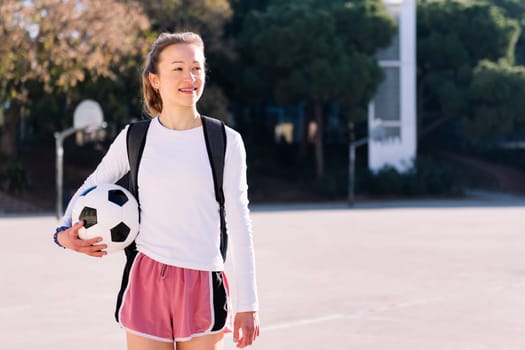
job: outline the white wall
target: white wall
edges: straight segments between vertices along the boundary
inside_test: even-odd
[[[379,89],[378,94],[369,107],[369,135],[372,135],[372,125],[377,124],[377,119],[382,119],[387,132],[386,138],[381,141],[371,140],[369,144],[369,168],[375,172],[386,165],[392,165],[402,172],[410,167],[416,155],[417,138],[416,131],[417,122],[416,113],[416,0],[383,0],[394,17],[398,19],[399,37],[394,40],[393,47],[378,53],[379,64],[386,70],[387,78]]]

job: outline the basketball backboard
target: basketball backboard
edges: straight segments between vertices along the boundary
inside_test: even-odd
[[[103,125],[104,121],[103,113],[102,109],[98,103],[93,100],[88,99],[82,101],[76,108],[74,112],[73,119],[73,126],[75,129],[94,128]]]

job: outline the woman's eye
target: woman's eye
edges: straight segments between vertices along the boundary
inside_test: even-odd
[[[195,70],[199,70],[203,69],[199,66],[197,66],[192,68]]]
[[[184,69],[180,67],[176,67],[172,70],[177,71],[181,71]]]

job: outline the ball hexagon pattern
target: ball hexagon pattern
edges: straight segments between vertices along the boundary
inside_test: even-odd
[[[106,252],[111,253],[121,250],[130,245],[134,240],[139,230],[139,209],[137,201],[129,191],[118,185],[114,184],[100,184],[89,188],[79,195],[74,204],[72,210],[72,222],[84,221],[84,226],[79,231],[79,237],[82,239],[88,239],[96,237],[102,237],[102,243],[107,245]]]

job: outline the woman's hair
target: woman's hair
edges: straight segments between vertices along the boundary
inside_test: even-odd
[[[202,39],[198,34],[191,32],[181,32],[179,33],[164,33],[160,34],[153,44],[152,47],[147,56],[142,73],[142,84],[144,103],[144,107],[147,114],[151,116],[155,116],[161,113],[162,109],[162,100],[159,92],[152,87],[149,78],[149,73],[158,74],[158,68],[161,52],[167,47],[174,44],[187,44],[194,45],[200,48],[204,51],[204,44]]]

